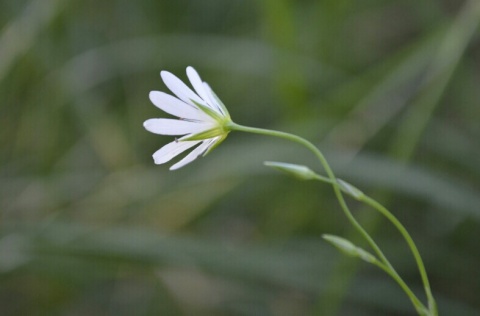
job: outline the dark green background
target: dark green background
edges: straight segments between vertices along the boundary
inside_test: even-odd
[[[324,172],[309,152],[295,144],[261,136],[233,133],[211,154],[178,171],[168,172],[168,165],[155,166],[150,155],[173,138],[149,134],[141,125],[147,118],[167,116],[149,103],[149,90],[167,91],[158,74],[166,69],[186,80],[185,67],[193,65],[223,100],[236,123],[296,133],[314,142],[325,153],[336,174],[383,202],[408,228],[422,253],[442,315],[480,315],[480,267],[480,46],[478,28],[480,1],[306,0],[167,0],[113,1],[73,0],[0,0],[0,315],[414,315],[414,309],[398,286],[379,269],[343,256],[320,238],[323,233],[342,235],[367,248],[343,216],[331,188],[326,184],[296,181],[261,165],[265,159],[310,165],[317,172]],[[409,250],[394,228],[371,210],[348,200],[354,213],[372,233],[399,272],[423,300],[421,282]]]

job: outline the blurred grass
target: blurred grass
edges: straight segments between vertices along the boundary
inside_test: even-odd
[[[186,65],[194,66],[228,106],[234,120],[249,125],[274,128],[296,133],[314,141],[326,154],[337,174],[368,192],[382,195],[419,244],[442,315],[479,315],[480,274],[476,268],[480,259],[478,244],[480,227],[480,145],[478,1],[303,1],[119,1],[0,1],[0,227],[0,310],[2,315],[327,315],[414,315],[412,307],[397,286],[379,271],[342,257],[320,239],[322,232],[348,236],[350,229],[340,212],[330,188],[319,184],[293,181],[263,168],[263,159],[317,165],[307,152],[292,144],[250,135],[232,134],[215,152],[180,171],[169,172],[166,166],[154,166],[150,155],[170,139],[146,133],[141,124],[146,118],[163,116],[148,100],[149,90],[166,90],[157,73],[164,68],[183,77]],[[369,210],[352,205],[364,222],[376,222],[375,234],[400,273],[417,292],[422,288],[414,265],[400,238]]]

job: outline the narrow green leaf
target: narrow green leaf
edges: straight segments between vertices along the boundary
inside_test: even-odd
[[[358,200],[360,200],[364,195],[364,193],[360,190],[354,186],[347,182],[343,180],[339,179],[337,179],[337,183],[339,184],[341,190],[347,194]]]
[[[345,254],[350,256],[357,257],[369,263],[375,263],[376,259],[373,255],[363,249],[356,246],[348,240],[334,235],[324,234],[322,237],[338,249]]]
[[[264,165],[280,171],[286,173],[295,177],[299,179],[306,180],[310,180],[315,179],[317,178],[317,174],[307,167],[303,165],[301,165],[279,162],[266,161],[265,160]]]

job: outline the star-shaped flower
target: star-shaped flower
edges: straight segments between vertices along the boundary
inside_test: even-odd
[[[198,157],[208,153],[225,139],[230,130],[228,125],[232,121],[226,108],[207,83],[203,82],[194,68],[189,66],[187,70],[187,75],[195,91],[193,91],[178,78],[169,72],[163,70],[160,75],[166,85],[177,97],[158,91],[151,91],[149,96],[152,103],[165,112],[180,119],[155,118],[144,121],[144,127],[154,134],[183,136],[164,146],[154,153],[153,157],[156,164],[163,164],[192,147],[197,146],[191,152],[178,162],[169,168],[172,170],[178,169],[193,161]]]

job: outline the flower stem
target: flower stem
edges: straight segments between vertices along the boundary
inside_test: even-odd
[[[239,131],[269,136],[277,137],[295,142],[302,145],[311,151],[317,158],[321,164],[330,180],[337,199],[344,213],[349,221],[368,243],[376,253],[380,260],[376,265],[392,277],[400,286],[405,292],[420,315],[437,315],[436,308],[430,288],[424,266],[418,251],[406,230],[392,214],[377,202],[370,198],[366,197],[364,201],[366,204],[370,205],[379,211],[389,219],[400,231],[406,240],[412,251],[417,261],[429,302],[430,311],[426,308],[406,284],[393,267],[370,235],[364,229],[352,214],[342,194],[336,178],[326,159],[319,149],[310,142],[296,135],[279,131],[250,127],[244,126],[231,122],[226,126],[231,130]]]
[[[418,267],[424,287],[425,292],[428,300],[429,305],[429,309],[433,311],[434,315],[438,314],[436,303],[432,294],[426,270],[423,261],[419,252],[413,240],[410,235],[406,229],[397,218],[382,205],[367,195],[363,195],[359,200],[363,202],[377,210],[389,220],[398,230],[401,233],[408,245],[411,250]]]

